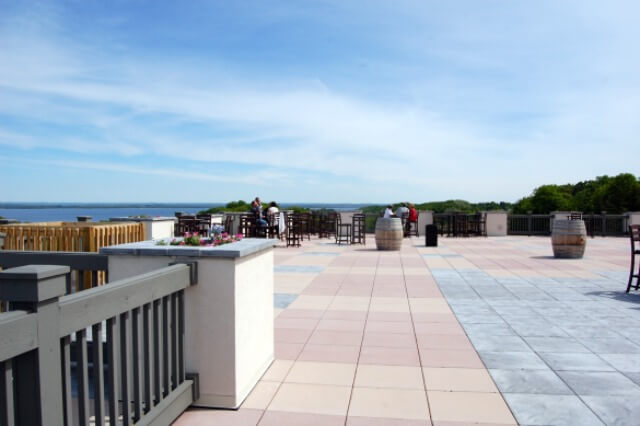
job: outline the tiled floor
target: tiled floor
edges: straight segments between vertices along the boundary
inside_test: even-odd
[[[504,237],[471,239],[441,239],[438,248],[424,248],[422,239],[405,239],[401,252],[376,252],[372,237],[366,246],[338,246],[325,240],[304,241],[302,248],[275,248],[276,360],[238,411],[188,410],[178,420],[175,425],[422,425],[452,426],[473,424],[572,425],[638,425],[640,412],[640,294],[625,295],[629,256],[626,238],[589,239],[585,258],[578,260],[552,259],[549,237]]]

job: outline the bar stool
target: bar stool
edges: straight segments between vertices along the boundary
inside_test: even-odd
[[[352,224],[348,223],[338,223],[336,230],[336,243],[339,244],[345,243],[347,244],[351,244],[351,238]]]
[[[354,214],[352,218],[352,244],[366,244],[365,221],[365,214]]]
[[[640,262],[638,265],[638,269],[634,272],[636,256],[640,256],[640,225],[629,225],[629,231],[631,247],[631,259],[630,274],[627,288],[626,293],[628,293],[632,287],[633,278],[636,278],[636,284],[634,289],[637,290],[640,288]]]
[[[301,223],[297,215],[291,214],[287,214],[286,217],[287,224],[286,239],[286,243],[287,247],[292,246],[299,247],[302,238],[301,227]]]

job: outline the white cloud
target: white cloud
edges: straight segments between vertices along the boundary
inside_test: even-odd
[[[451,77],[403,82],[401,76],[379,89],[386,92],[395,84],[398,92],[366,97],[344,88],[340,89],[307,70],[297,79],[265,79],[258,71],[237,77],[218,60],[188,58],[177,62],[137,55],[133,50],[106,45],[91,46],[64,33],[58,10],[43,10],[28,19],[8,20],[0,31],[0,116],[17,117],[23,123],[33,122],[58,129],[45,137],[26,125],[0,124],[0,145],[25,149],[44,148],[97,155],[114,155],[107,161],[88,162],[84,167],[119,172],[186,176],[178,170],[127,167],[127,157],[158,157],[202,163],[227,161],[255,168],[248,177],[237,173],[229,177],[192,172],[185,177],[197,180],[245,183],[307,178],[306,171],[350,180],[405,192],[398,198],[410,198],[411,194],[422,190],[437,198],[514,199],[547,181],[586,179],[598,174],[633,170],[640,149],[631,142],[640,129],[635,115],[640,105],[637,76],[619,71],[615,64],[639,65],[638,53],[606,50],[620,40],[628,47],[627,33],[615,27],[619,20],[609,15],[604,40],[598,41],[592,58],[584,46],[576,50],[576,57],[563,59],[558,56],[571,51],[571,46],[550,46],[551,58],[545,58],[545,43],[554,42],[554,36],[568,34],[561,21],[569,9],[558,6],[558,17],[549,16],[540,21],[520,11],[507,10],[500,19],[516,18],[514,23],[494,27],[471,16],[464,20],[464,27],[440,28],[439,39],[420,49],[421,37],[384,26],[400,49],[439,59],[443,74],[453,72]],[[588,43],[592,42],[593,16],[581,17]],[[519,125],[510,115],[523,114],[531,122]],[[388,75],[403,68],[403,64],[385,64]],[[62,167],[80,167],[75,162],[52,160]],[[608,76],[621,79],[598,86],[595,82]],[[568,86],[579,67],[583,67],[575,87]],[[67,128],[75,128],[83,130],[70,135]],[[494,73],[483,82],[482,72]],[[595,54],[605,52],[604,60]]]

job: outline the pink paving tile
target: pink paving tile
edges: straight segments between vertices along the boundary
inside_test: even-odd
[[[382,418],[364,417],[348,416],[346,426],[430,426],[433,424],[428,420],[420,420],[400,419]]]
[[[308,339],[312,332],[312,330],[286,329],[282,328],[276,328],[274,331],[274,338],[275,342],[286,343],[305,343]]]
[[[422,349],[465,350],[473,351],[473,347],[466,335],[437,335],[431,334],[427,335],[421,334],[415,334],[418,342],[418,347]]]
[[[485,368],[484,365],[478,356],[475,351],[467,350],[450,350],[428,349],[420,349],[420,357],[423,367],[448,367],[471,368]]]
[[[461,335],[465,335],[464,329],[458,324],[453,322],[445,323],[436,323],[418,322],[414,324],[416,334],[444,334]]]
[[[407,293],[406,293],[405,289],[374,289],[372,293],[372,296],[377,297],[406,297]]]
[[[297,359],[301,352],[304,346],[304,343],[289,343],[275,342],[275,359],[284,359],[293,360]]]
[[[317,319],[321,318],[324,312],[323,310],[312,310],[290,309],[285,309],[278,317],[278,319],[300,318],[309,319]]]
[[[310,295],[321,295],[325,296],[326,295],[333,296],[337,294],[338,290],[337,288],[331,288],[317,287],[313,288],[307,287],[301,293],[301,294]]]
[[[395,322],[411,322],[411,314],[407,312],[369,312],[367,319],[367,321],[372,321]]]
[[[360,354],[359,363],[363,364],[384,365],[415,366],[420,366],[420,361],[417,349],[401,348],[363,346]]]
[[[439,313],[417,312],[412,312],[413,322],[453,322],[458,323],[458,321],[454,314],[450,313]]]
[[[348,311],[330,310],[325,312],[322,319],[333,320],[364,321],[367,317],[367,311]]]
[[[362,342],[363,334],[362,332],[325,330],[315,330],[311,336],[307,343],[317,345],[319,344],[326,345],[359,346]]]
[[[389,321],[375,321],[367,320],[365,331],[370,332],[397,333],[406,334],[414,334],[413,326],[411,322]]]
[[[275,328],[298,329],[311,330],[315,328],[318,323],[318,320],[314,318],[276,318],[274,324]]]
[[[470,426],[470,424],[471,423],[466,422],[462,422],[440,421],[434,421],[432,426]],[[474,426],[506,426],[509,424],[501,423],[472,423],[471,425]]]
[[[413,286],[408,285],[406,290],[409,297],[415,298],[416,297],[443,297],[443,296],[439,289],[431,287]]]
[[[320,345],[307,343],[297,360],[306,361],[333,362],[342,363],[355,363],[357,362],[360,350],[360,346],[332,345]]]
[[[371,289],[367,289],[347,288],[341,288],[336,294],[336,296],[370,296],[371,294]]]
[[[259,424],[259,426],[299,426],[303,425],[308,426],[343,426],[345,422],[345,416],[301,413],[297,413],[278,411],[266,411]]]
[[[360,331],[364,330],[365,322],[363,321],[341,320],[327,319],[322,318],[317,326],[317,330],[325,330],[348,331]]]
[[[237,426],[244,426],[257,425],[259,420],[263,413],[262,410],[247,409],[231,410],[197,409],[187,409],[173,424],[173,426],[205,426],[214,425]]]
[[[415,336],[411,334],[384,333],[374,332],[365,332],[363,343],[363,346],[389,347],[402,348],[417,348]]]

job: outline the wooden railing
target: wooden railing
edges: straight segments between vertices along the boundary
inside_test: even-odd
[[[144,223],[123,222],[107,223],[61,222],[45,222],[39,223],[0,225],[0,232],[5,233],[4,244],[6,250],[60,251],[85,252],[98,252],[101,247],[118,244],[141,241],[145,239]]]
[[[64,295],[69,268],[65,266],[42,265],[13,268],[0,272],[0,293],[8,300],[11,311],[0,315],[0,425],[64,425],[169,424],[192,403],[197,395],[197,381],[186,378],[184,337],[185,327],[184,290],[197,280],[190,265],[177,264],[168,267],[70,295]]]

